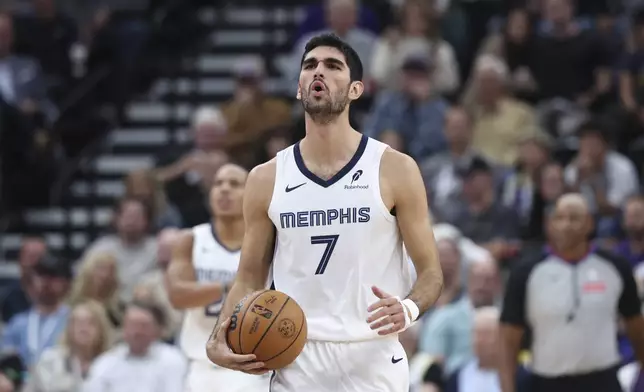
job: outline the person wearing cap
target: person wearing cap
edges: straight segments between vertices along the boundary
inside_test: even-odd
[[[519,234],[519,218],[515,211],[505,206],[497,199],[495,185],[493,168],[485,159],[476,158],[471,161],[469,166],[459,170],[463,180],[463,190],[460,200],[456,200],[449,208],[444,208],[437,212],[439,221],[452,224],[458,228],[464,236],[469,238],[489,251],[496,260],[504,260],[515,255],[518,249],[516,242]]]
[[[434,65],[430,57],[426,54],[411,54],[403,61],[401,69],[402,75],[401,91],[392,91],[386,90],[379,93],[371,110],[363,124],[363,134],[379,140],[395,149],[406,153],[418,161],[445,150],[447,145],[443,129],[446,113],[450,105],[441,97],[434,92],[431,81]]]
[[[221,109],[228,126],[228,131],[224,138],[224,145],[230,156],[234,156],[238,162],[247,167],[252,167],[258,164],[255,153],[257,143],[261,143],[268,132],[275,128],[287,126],[291,119],[291,107],[284,100],[270,96],[265,90],[264,85],[266,76],[263,61],[259,58],[242,58],[237,63],[234,70],[235,84],[233,98],[224,104]]]
[[[43,351],[57,343],[65,328],[70,310],[64,301],[67,294],[72,276],[72,269],[70,263],[47,254],[34,266],[33,297],[33,303],[30,309],[13,317],[6,326],[2,335],[2,347],[14,350],[28,368],[36,362]]]

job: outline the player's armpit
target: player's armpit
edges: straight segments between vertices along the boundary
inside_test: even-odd
[[[265,288],[274,249],[275,229],[268,215],[268,208],[271,201],[275,178],[275,161],[272,160],[254,168],[249,174],[246,184],[243,203],[243,211],[245,226],[245,231],[238,270],[232,286],[224,303],[220,317],[220,321],[232,315],[233,308],[242,298],[251,293]],[[217,330],[217,325],[213,332]]]
[[[388,148],[383,157],[381,168],[381,175],[385,182],[386,187],[393,197],[397,220],[405,247],[416,269],[417,279],[408,297],[418,306],[421,314],[429,309],[439,297],[443,286],[443,278],[436,247],[424,184],[417,164],[411,157]]]
[[[644,317],[639,315],[624,320],[624,324],[627,335],[634,349],[637,358],[640,363],[644,364]]]
[[[197,283],[194,268],[192,262],[193,234],[189,231],[185,231],[181,233],[173,250],[172,258],[166,274],[166,283],[170,301],[173,307],[177,309],[183,309],[201,307],[206,306],[222,298],[226,288],[224,284],[220,283]]]

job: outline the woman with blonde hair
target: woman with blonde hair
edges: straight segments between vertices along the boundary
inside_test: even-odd
[[[76,305],[88,300],[93,300],[102,305],[112,326],[116,328],[120,326],[124,310],[124,306],[119,298],[118,266],[115,257],[108,253],[96,252],[98,253],[90,253],[89,256],[80,263],[80,268],[75,279],[71,290],[70,301],[71,305]]]
[[[154,228],[158,230],[170,227],[182,227],[182,219],[180,214],[176,208],[168,202],[162,183],[158,178],[154,171],[142,169],[131,172],[125,179],[125,193],[127,197],[135,197],[147,203],[152,208],[152,221]]]
[[[97,357],[109,349],[112,343],[112,329],[106,313],[100,303],[91,300],[80,303],[73,307],[65,332],[59,345],[46,350],[42,355],[31,373],[24,392],[79,392],[93,362]]]

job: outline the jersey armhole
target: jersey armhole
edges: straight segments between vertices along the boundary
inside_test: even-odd
[[[374,183],[373,190],[377,205],[380,211],[385,218],[389,221],[393,222],[396,220],[395,211],[395,205],[392,209],[388,209],[382,197],[380,184],[381,178],[381,171],[382,159],[386,150],[389,146],[383,143],[379,143],[377,146],[377,150],[374,154],[374,168],[376,168],[375,172],[376,180],[372,183]]]
[[[292,154],[293,149],[292,146],[288,148],[278,152],[275,158],[275,175],[271,198],[267,209],[267,213],[270,217],[274,202],[278,196],[281,185],[281,179],[284,177],[281,172],[285,170],[285,165],[284,163],[289,155]]]

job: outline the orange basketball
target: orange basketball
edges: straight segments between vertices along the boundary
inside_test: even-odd
[[[253,293],[243,299],[235,306],[226,335],[226,341],[231,350],[238,354],[255,354],[258,361],[264,362],[267,369],[275,370],[285,367],[294,361],[303,349],[307,336],[307,325],[305,316],[301,308],[294,300],[284,293],[273,290],[266,290]]]

